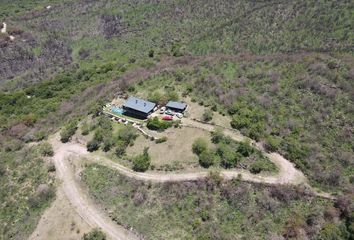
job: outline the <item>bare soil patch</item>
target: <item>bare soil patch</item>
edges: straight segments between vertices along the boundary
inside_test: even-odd
[[[35,230],[29,238],[29,240],[60,240],[64,239],[71,240],[76,240],[81,238],[83,234],[90,231],[91,227],[77,214],[75,210],[66,197],[63,193],[61,187],[57,193],[57,198],[52,204],[50,208],[48,208],[42,216]]]

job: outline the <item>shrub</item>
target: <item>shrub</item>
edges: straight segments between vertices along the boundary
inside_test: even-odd
[[[99,142],[96,140],[94,139],[90,141],[87,143],[87,151],[91,152],[95,151],[99,149]]]
[[[101,128],[97,128],[94,134],[94,135],[93,139],[97,141],[98,142],[102,142],[104,137],[104,130]]]
[[[246,128],[250,126],[251,124],[250,120],[247,118],[243,118],[239,116],[233,116],[230,125],[231,123],[231,127],[237,129]]]
[[[202,116],[202,120],[207,122],[211,121],[213,117],[213,113],[210,109],[206,109],[203,114]]]
[[[31,113],[29,113],[29,114],[25,116],[22,118],[22,122],[27,126],[32,127],[30,126],[34,126],[34,125],[37,121],[37,116],[35,114]]]
[[[0,166],[0,177],[5,176],[7,170],[6,170],[5,166],[1,165]]]
[[[216,131],[211,132],[211,141],[216,144],[221,142],[224,138],[225,137],[221,130],[222,129],[217,128],[219,129],[214,130]]]
[[[61,142],[65,143],[70,141],[71,138],[75,133],[77,129],[77,121],[75,120],[70,122],[62,129],[62,130],[60,134],[61,140]]]
[[[243,141],[245,142],[240,142],[238,148],[237,147],[237,152],[238,152],[244,156],[245,157],[247,157],[251,155],[254,151],[253,147],[252,147],[248,141]]]
[[[92,116],[95,117],[99,116],[102,111],[103,105],[104,107],[104,102],[100,101],[99,101],[95,103],[90,107],[89,114],[90,114],[94,115]]]
[[[32,208],[37,208],[44,204],[43,203],[48,201],[54,197],[55,196],[55,192],[52,186],[50,186],[46,184],[40,184],[37,188],[35,194],[28,199],[29,203]]]
[[[179,57],[184,55],[183,54],[181,50],[181,45],[179,44],[173,44],[171,48],[172,55],[175,57]]]
[[[178,121],[173,121],[173,125],[175,128],[179,128],[181,125],[181,120],[176,120]]]
[[[318,239],[328,240],[343,239],[349,239],[349,233],[346,229],[346,228],[343,224],[327,223],[325,223],[319,234],[319,238]]]
[[[82,238],[82,240],[106,240],[106,235],[101,231],[97,229],[95,229],[88,233],[85,233]]]
[[[43,142],[45,143],[42,143],[39,147],[40,154],[43,156],[52,156],[54,155],[54,151],[51,144],[47,142]]]
[[[204,150],[199,156],[199,163],[202,167],[207,168],[208,168],[213,165],[214,165],[217,160],[216,159],[217,157],[215,153],[208,150]]]
[[[179,96],[177,92],[175,91],[168,91],[167,93],[167,97],[169,101],[177,101],[179,100]]]
[[[259,141],[262,136],[263,138],[264,130],[264,124],[260,122],[256,122],[258,123],[251,124],[250,128],[249,126],[248,135],[249,137],[257,141]]]
[[[257,162],[255,163],[254,163],[251,165],[250,172],[254,174],[257,174],[261,172],[262,171],[262,167],[263,167],[261,162]]]
[[[236,166],[238,159],[240,159],[242,156],[234,151],[231,146],[224,144],[219,144],[219,145],[216,151],[218,152],[216,153],[220,156],[221,160],[221,166],[225,168],[231,168]]]
[[[276,169],[275,165],[272,163],[271,163],[265,159],[263,158],[258,160],[254,163],[251,165],[250,170],[251,173],[257,174],[263,171],[271,171]]]
[[[56,170],[55,164],[52,162],[50,162],[47,167],[47,171],[50,172],[55,172]]]
[[[105,139],[104,137],[103,144],[103,148],[102,150],[106,152],[107,152],[114,146],[114,142],[112,138],[113,137],[106,137]]]
[[[148,153],[148,147],[145,147],[143,153],[143,154],[136,156],[133,161],[133,170],[139,172],[145,172],[150,167],[151,161],[150,157]]]
[[[41,141],[47,138],[47,133],[44,131],[36,131],[34,135],[34,140],[37,141]]]
[[[81,127],[81,131],[82,135],[86,136],[87,135],[89,134],[90,130],[90,126],[85,122],[84,122]]]
[[[158,117],[154,117],[154,118],[148,120],[147,123],[147,128],[151,130],[162,131],[172,126],[173,124],[173,122],[171,121],[160,121]]]
[[[134,141],[138,136],[137,130],[133,127],[129,125],[123,128],[119,129],[117,137],[118,142],[119,141],[121,141],[127,146],[133,143]]]
[[[281,141],[282,140],[274,136],[268,136],[265,141],[265,147],[267,151],[275,152],[276,151],[279,149]]]
[[[162,105],[167,103],[167,97],[164,95],[159,91],[154,91],[153,93],[149,94],[148,99],[149,101]]]
[[[167,141],[167,137],[165,136],[163,137],[162,137],[158,139],[155,140],[155,143],[159,144],[160,143],[166,142]]]
[[[291,140],[285,143],[286,147],[285,145],[286,150],[285,157],[290,160],[294,161],[294,162],[298,168],[302,169],[306,169],[307,165],[307,161],[305,160],[304,160],[308,154],[308,148],[304,146],[303,146],[295,140]]]
[[[150,51],[149,49],[148,56],[151,58],[155,57],[154,56],[154,51],[152,48]]]
[[[192,146],[192,149],[193,153],[194,153],[199,156],[202,152],[206,151],[208,147],[208,145],[205,139],[199,138],[197,139],[196,139]]]
[[[124,155],[126,150],[126,146],[124,142],[120,141],[117,144],[117,146],[115,150],[116,155],[119,157],[123,156]]]

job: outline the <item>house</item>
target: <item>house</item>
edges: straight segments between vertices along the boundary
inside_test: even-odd
[[[172,111],[182,113],[186,110],[187,106],[187,104],[182,102],[169,101],[166,106],[166,108]]]
[[[129,97],[125,103],[123,105],[124,115],[126,115],[141,119],[146,119],[153,111],[156,106],[156,104],[139,98],[133,97]]]

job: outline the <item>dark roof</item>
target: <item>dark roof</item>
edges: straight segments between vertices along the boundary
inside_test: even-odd
[[[147,101],[134,97],[129,97],[127,101],[124,103],[123,107],[124,107],[136,110],[140,112],[147,113],[151,112],[154,108],[156,105],[157,104]]]
[[[183,110],[187,107],[187,104],[182,102],[179,102],[169,101],[166,106],[167,108],[171,108]]]

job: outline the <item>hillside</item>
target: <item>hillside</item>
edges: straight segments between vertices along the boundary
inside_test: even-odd
[[[172,92],[227,119],[225,127],[232,128],[264,146],[267,151],[280,153],[308,178],[310,186],[346,200],[339,203],[310,197],[302,200],[302,194],[292,188],[284,190],[292,193],[287,203],[267,192],[274,191],[272,187],[243,183],[242,188],[247,188],[248,200],[256,200],[237,213],[242,218],[255,217],[249,208],[256,206],[270,216],[262,218],[261,226],[253,226],[255,236],[261,239],[277,236],[301,239],[304,235],[286,233],[287,226],[274,222],[283,216],[289,217],[294,211],[302,221],[310,217],[299,210],[298,203],[320,218],[312,227],[308,222],[299,224],[298,229],[305,229],[307,239],[317,239],[321,231],[322,239],[352,239],[354,234],[353,217],[348,212],[353,210],[354,180],[354,3],[346,0],[329,0],[227,1],[183,0],[164,1],[142,0],[137,1],[109,0],[100,1],[84,0],[40,0],[36,1],[6,0],[0,2],[0,29],[6,21],[7,33],[0,33],[0,157],[5,160],[0,162],[0,200],[4,206],[0,212],[0,238],[23,239],[30,235],[42,213],[54,197],[53,169],[49,157],[37,143],[45,140],[60,129],[87,120],[87,115],[97,116],[105,104],[122,92],[128,95],[140,95],[149,98],[164,92]],[[173,208],[178,217],[170,223],[179,224],[189,238],[195,233],[184,225],[188,221],[199,221],[199,212],[193,220],[184,218],[180,205],[194,203],[196,194],[200,192],[207,197],[210,191],[194,185],[185,194],[191,197],[191,202],[176,201],[168,207],[163,195],[164,186],[155,185],[152,190],[142,186],[149,207],[165,213]],[[235,207],[223,193],[223,187],[218,186],[204,210],[211,210],[213,218],[199,224],[196,231],[201,239],[211,233],[204,230],[210,225],[216,232],[229,229],[231,223],[215,212],[217,203],[224,204],[220,211],[226,211],[230,206]],[[93,181],[99,177],[89,178],[92,168],[88,166],[83,184],[101,205],[110,206],[112,200],[124,204],[129,198],[116,199],[104,191],[108,198],[103,200]],[[138,224],[126,216],[137,213],[137,209],[130,205],[123,214],[114,216],[121,222],[127,217],[127,224],[137,225],[150,238],[162,239],[163,235],[147,230],[149,223]],[[112,181],[123,183],[121,192],[128,192],[135,183],[118,177]],[[264,195],[276,207],[269,212],[259,199]],[[239,221],[237,227],[250,239],[253,231],[244,231],[246,222]],[[213,239],[232,239],[233,231],[225,235],[215,235]],[[152,206],[154,196],[163,202],[162,206]],[[266,235],[264,227],[269,221],[272,225]],[[274,209],[281,209],[283,215],[274,215]],[[109,172],[102,179],[112,178],[113,173]],[[228,188],[241,188],[225,182]],[[329,207],[335,209],[330,214],[324,210]],[[184,189],[183,183],[172,188]],[[101,187],[110,187],[107,180]],[[146,211],[143,203],[137,207]],[[44,196],[40,193],[46,183]],[[167,193],[172,197],[177,191]],[[24,228],[17,229],[24,222]]]

